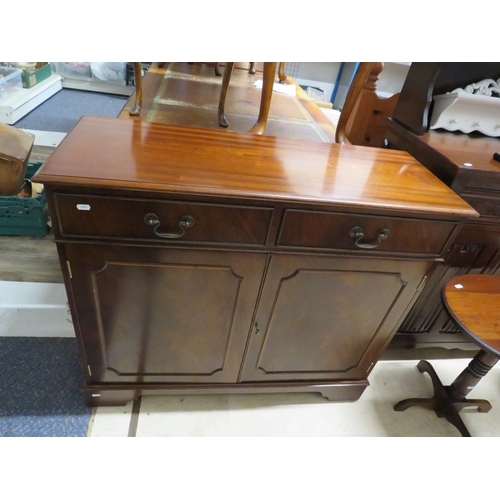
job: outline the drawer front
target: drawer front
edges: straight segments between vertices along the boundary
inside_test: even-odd
[[[303,247],[322,249],[361,250],[388,252],[398,252],[418,254],[440,255],[456,226],[454,222],[445,222],[338,213],[317,212],[294,210],[286,210],[278,240],[278,246]],[[350,235],[354,228],[358,228],[354,233]]]
[[[265,245],[272,214],[272,208],[259,208],[170,201],[115,198],[87,195],[55,194],[55,203],[60,231],[62,236],[91,237],[102,237],[164,241],[187,241]],[[190,216],[194,222],[190,227],[183,227],[179,223],[184,216]],[[154,214],[159,223],[147,224],[144,218],[149,214]]]

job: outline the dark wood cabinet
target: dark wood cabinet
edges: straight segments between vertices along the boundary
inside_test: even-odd
[[[500,63],[485,62],[471,63],[421,63],[412,64],[392,118],[388,122],[387,136],[390,147],[408,152],[480,213],[478,217],[470,218],[464,225],[452,244],[444,254],[443,262],[437,262],[429,274],[424,290],[416,303],[403,322],[391,346],[396,347],[435,347],[477,349],[476,345],[460,333],[460,329],[446,311],[441,300],[442,290],[448,280],[455,276],[465,274],[500,274],[500,164],[492,158],[494,153],[500,150],[499,138],[485,136],[477,132],[467,134],[442,130],[428,130],[433,106],[433,96],[446,93],[487,78],[499,79],[500,75]]]
[[[121,404],[147,394],[173,394],[313,391],[333,400],[357,400],[368,385],[368,375],[420,293],[430,268],[447,251],[464,220],[478,214],[406,153],[194,129],[84,116],[37,174],[36,180],[45,184],[59,255],[86,377],[83,389],[89,405]]]

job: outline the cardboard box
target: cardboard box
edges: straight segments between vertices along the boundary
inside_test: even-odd
[[[34,86],[50,77],[52,74],[50,64],[47,64],[35,70],[23,70],[21,76],[22,80],[23,88],[31,88]]]
[[[26,132],[6,124],[0,123],[0,196],[6,196],[17,195],[23,184],[29,157],[34,144],[35,136]]]

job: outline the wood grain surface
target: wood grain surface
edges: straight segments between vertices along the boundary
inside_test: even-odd
[[[468,177],[477,176],[479,170],[486,173],[495,174],[500,177],[500,163],[493,159],[493,153],[500,151],[500,142],[498,138],[488,137],[478,133],[467,134],[434,130],[425,134],[421,138],[422,142],[428,145],[451,160],[461,171],[461,175],[467,176],[467,172],[475,172]]]
[[[451,279],[447,284],[444,290],[445,303],[450,313],[469,336],[485,350],[500,356],[500,276],[490,275],[477,275],[469,274]]]
[[[49,283],[62,283],[63,279],[58,257],[56,247],[53,241],[53,233],[48,233],[50,234],[43,238],[8,236],[0,236],[0,281],[38,282]]]
[[[53,234],[51,230],[44,238],[19,236],[0,236],[0,281],[38,282],[51,283],[62,283],[63,280],[56,248],[53,242]],[[53,147],[34,145],[30,155],[30,161],[45,161],[53,151]]]
[[[340,206],[377,208],[416,213],[440,214],[444,217],[461,219],[478,215],[474,210],[406,152],[261,136],[244,133],[230,133],[189,127],[177,127],[100,117],[84,116],[37,173],[35,181],[53,185],[100,187],[145,190],[164,193],[183,193],[224,196],[229,198],[302,202],[330,206],[334,203]]]

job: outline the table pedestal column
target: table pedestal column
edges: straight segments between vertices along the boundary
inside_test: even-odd
[[[451,398],[457,401],[463,400],[498,361],[498,357],[494,355],[481,350],[472,360],[469,364],[450,386],[449,393]]]

